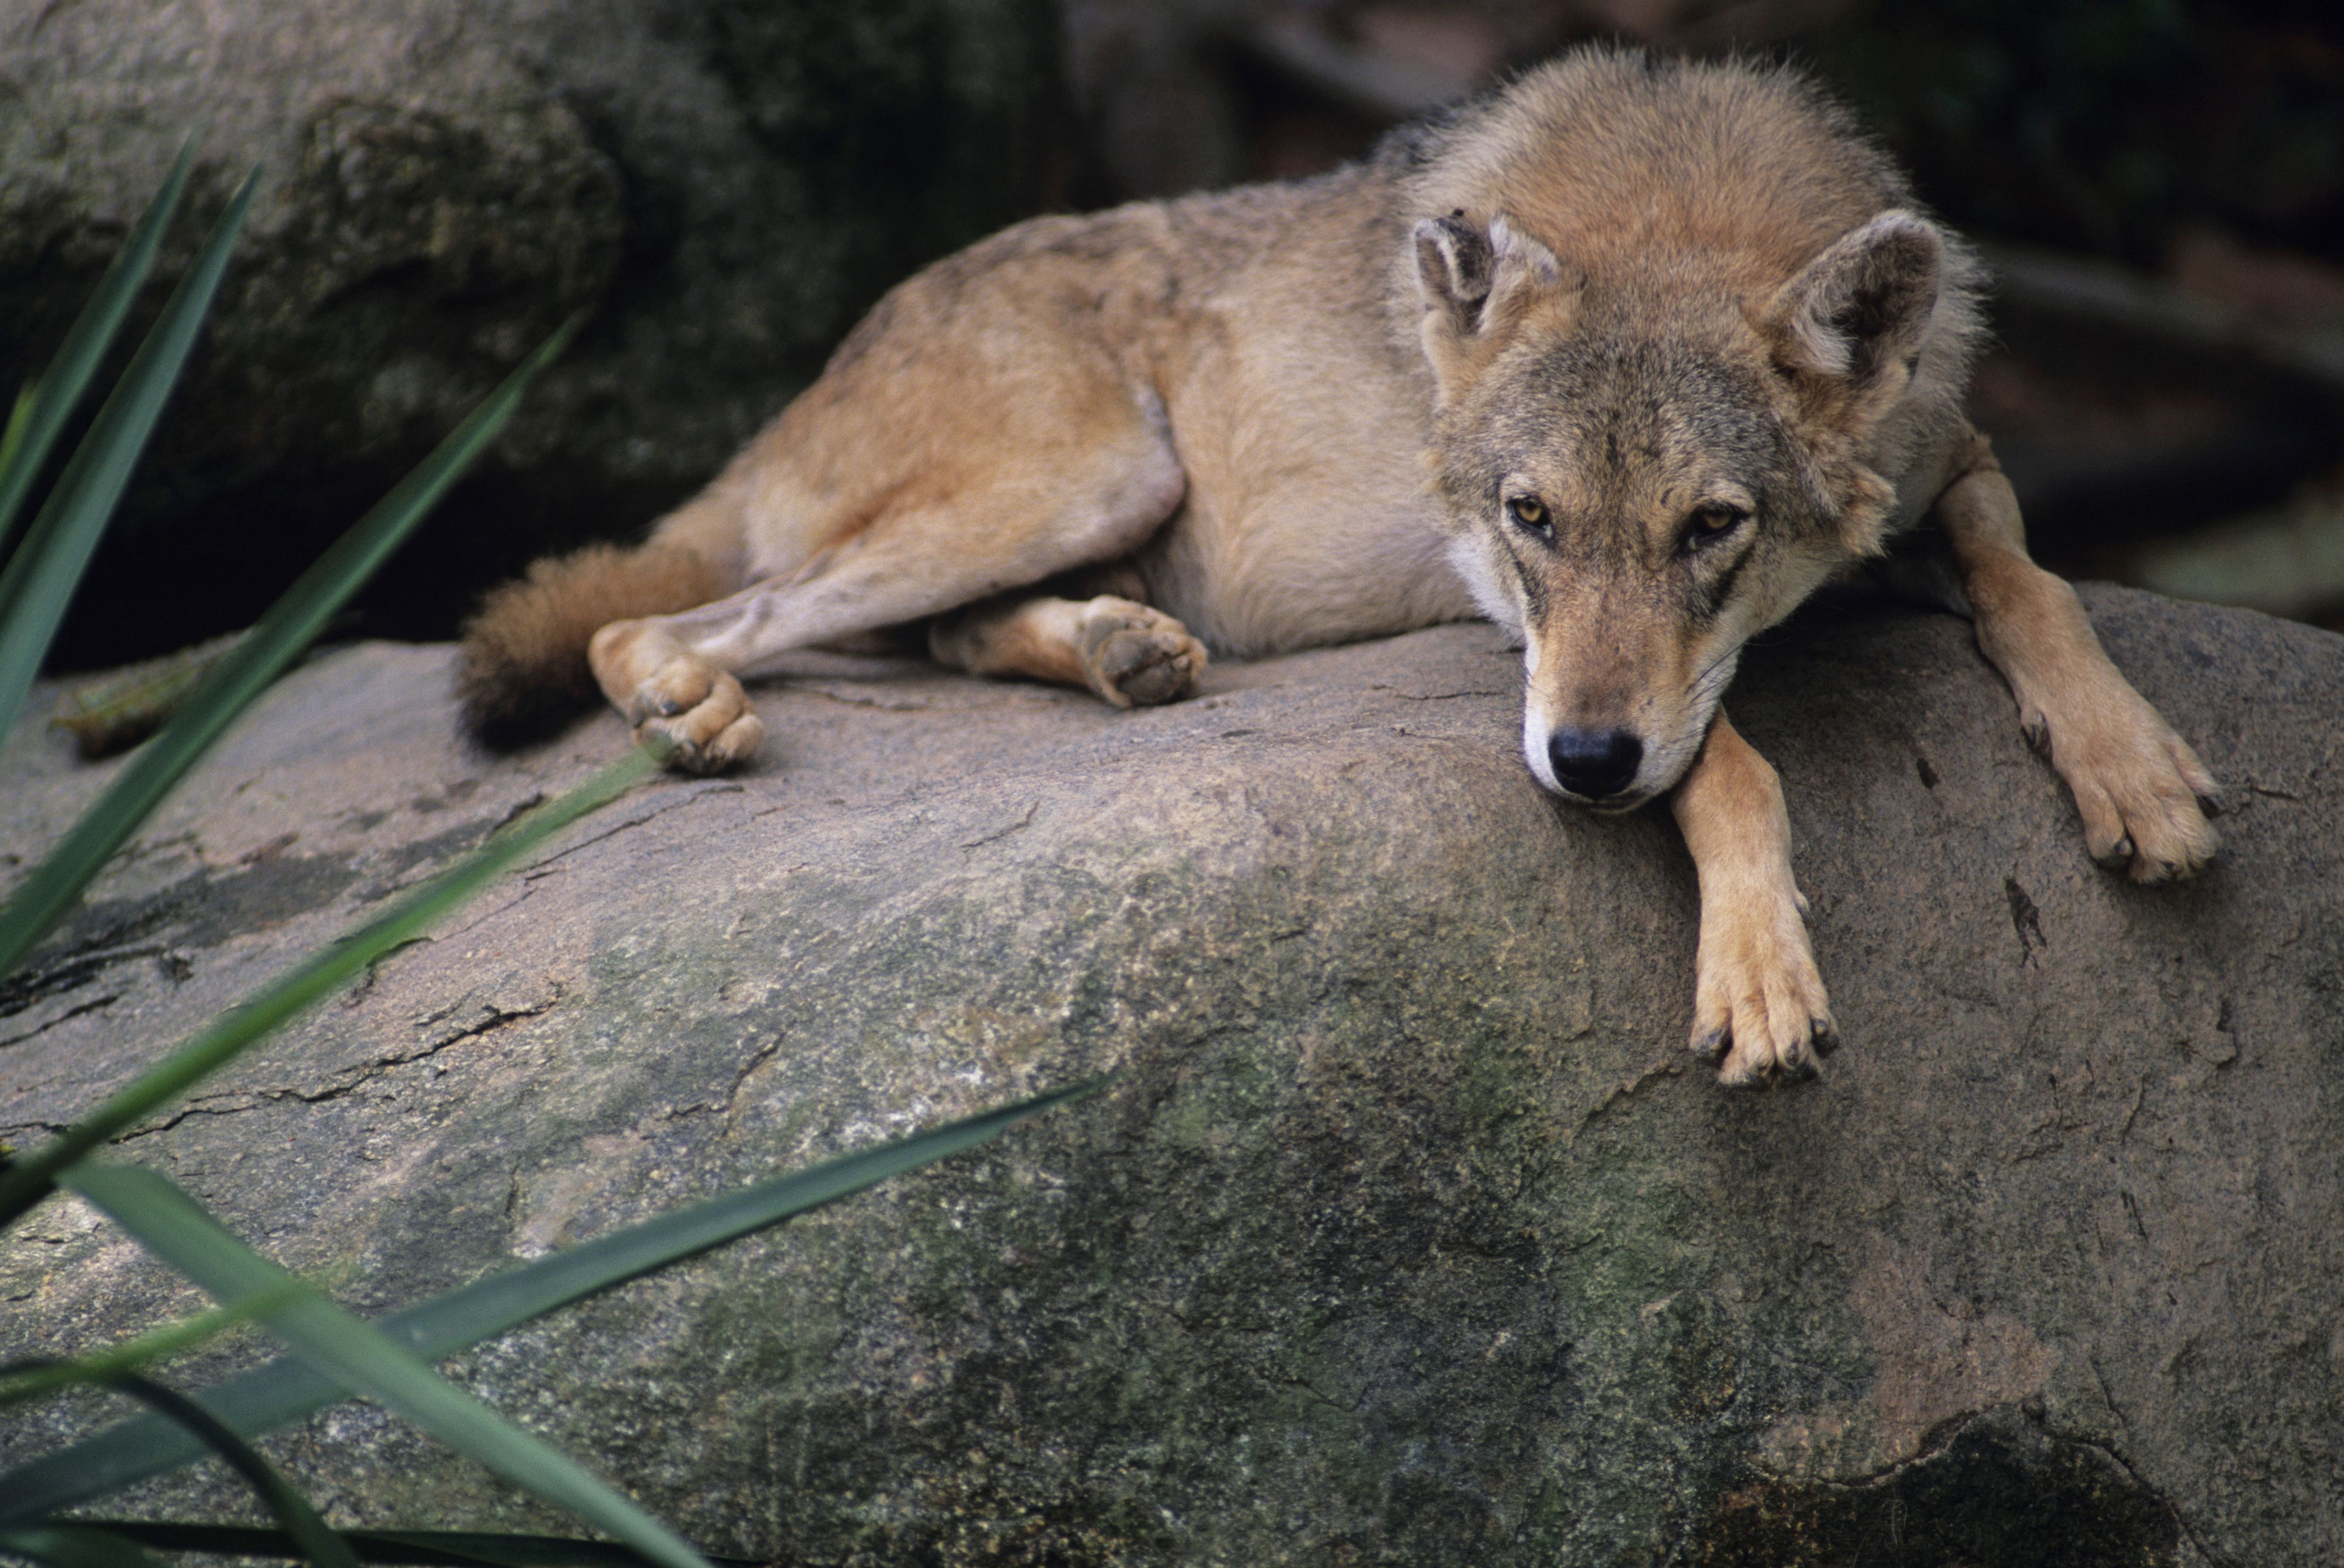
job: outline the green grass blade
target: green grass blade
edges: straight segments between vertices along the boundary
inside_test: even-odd
[[[414,1531],[345,1531],[339,1535],[360,1562],[430,1568],[643,1568],[645,1558],[621,1543],[576,1538],[470,1532]],[[171,1553],[199,1553],[216,1556],[292,1558],[300,1554],[298,1544],[280,1531],[244,1526],[111,1520],[89,1520],[90,1526],[146,1547]],[[762,1568],[756,1560],[711,1556],[706,1560],[718,1568]]]
[[[260,1320],[320,1371],[405,1417],[425,1431],[545,1501],[568,1509],[670,1568],[707,1568],[698,1553],[672,1532],[551,1445],[510,1423],[483,1403],[449,1383],[411,1351],[308,1287],[301,1286],[291,1300],[263,1312]],[[298,1283],[295,1277],[243,1244],[189,1196],[160,1175],[143,1168],[83,1162],[60,1174],[60,1182],[108,1215],[146,1249],[225,1303]]]
[[[288,1539],[318,1568],[357,1568],[357,1559],[298,1492],[243,1439],[191,1400],[165,1386],[132,1372],[117,1371],[101,1380],[117,1391],[141,1401],[197,1439],[244,1478],[278,1521]],[[256,1315],[290,1303],[294,1295],[281,1287],[227,1302],[225,1307]],[[7,1371],[37,1370],[65,1363],[36,1361],[14,1363]]]
[[[14,523],[63,429],[114,341],[149,272],[181,198],[193,160],[195,143],[190,137],[126,245],[111,264],[40,379],[23,389],[0,445],[0,548],[5,548]]]
[[[160,729],[243,639],[243,632],[225,634],[86,680],[75,682],[60,692],[48,727],[71,732],[85,760],[95,760],[127,750]]]
[[[40,382],[36,380],[21,387],[4,432],[0,430],[0,479],[5,479],[18,460],[25,445],[34,417],[41,407]],[[0,561],[5,559],[6,527],[0,521]],[[29,491],[30,481],[27,478],[24,488]]]
[[[167,1564],[135,1543],[96,1528],[70,1524],[45,1524],[17,1527],[0,1527],[0,1552],[25,1557],[52,1568],[167,1568]]]
[[[266,986],[129,1084],[91,1116],[0,1169],[0,1226],[7,1225],[41,1199],[64,1168],[133,1126],[235,1058],[276,1027],[360,974],[373,962],[420,933],[480,890],[565,824],[616,796],[659,768],[659,759],[640,748],[498,835],[445,872],[425,883],[349,937],[318,952]]]
[[[22,543],[0,574],[0,734],[11,727],[71,597],[188,356],[228,260],[259,179],[258,169],[243,183],[83,440]]]
[[[437,450],[334,544],[282,597],[122,773],[0,910],[0,975],[10,969],[71,905],[83,888],[217,735],[310,642],[337,610],[405,539],[502,430],[533,379],[563,350],[583,320],[575,316],[505,380]]]
[[[864,1189],[889,1177],[973,1148],[1030,1118],[1095,1094],[1108,1081],[1096,1078],[755,1184],[622,1229],[379,1319],[381,1330],[427,1361],[441,1360],[535,1317]],[[202,1450],[167,1423],[141,1417],[0,1475],[0,1521],[31,1518],[76,1504],[199,1457]],[[255,1437],[346,1398],[345,1390],[300,1361],[283,1360],[229,1380],[200,1395],[202,1401],[233,1429]]]
[[[31,1401],[81,1384],[116,1382],[120,1378],[176,1357],[251,1319],[249,1310],[222,1307],[203,1311],[138,1336],[106,1351],[75,1360],[19,1362],[0,1370],[0,1406]]]

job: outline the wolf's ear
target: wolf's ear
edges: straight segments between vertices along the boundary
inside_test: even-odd
[[[1414,229],[1416,278],[1423,310],[1422,340],[1444,403],[1453,399],[1532,311],[1544,307],[1564,324],[1584,278],[1560,262],[1547,248],[1513,227],[1502,215],[1494,217],[1486,232],[1471,224],[1460,210],[1444,217],[1420,221]]]
[[[1795,379],[1807,379],[1853,422],[1865,423],[1886,410],[1909,382],[1937,305],[1945,260],[1945,240],[1933,224],[1901,208],[1883,213],[1834,242],[1780,289],[1765,314],[1778,367]]]

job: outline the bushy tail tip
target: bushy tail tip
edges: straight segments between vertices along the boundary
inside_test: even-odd
[[[653,543],[635,550],[603,543],[535,562],[524,577],[493,589],[464,628],[454,677],[462,723],[472,738],[491,750],[513,749],[552,735],[593,704],[600,695],[586,653],[594,632],[614,621],[677,612],[720,597],[724,589],[709,564],[686,549]]]

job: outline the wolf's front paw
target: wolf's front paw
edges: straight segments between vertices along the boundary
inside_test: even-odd
[[[1692,1047],[1698,1055],[1719,1061],[1720,1081],[1730,1087],[1747,1087],[1768,1081],[1811,1078],[1820,1071],[1818,1058],[1838,1044],[1825,991],[1815,965],[1796,894],[1759,893],[1730,905],[1704,898],[1699,941]]]
[[[624,708],[640,743],[650,744],[664,743],[674,747],[666,761],[670,767],[698,774],[720,773],[753,754],[764,733],[736,677],[694,654],[681,653],[666,661],[636,688]]]
[[[2046,713],[2047,704],[2023,704],[2021,718],[2028,737],[2070,786],[2084,825],[2087,849],[2096,863],[2110,870],[2127,870],[2136,882],[2155,883],[2188,877],[2215,855],[2220,839],[2208,818],[2219,811],[2220,787],[2189,746],[2168,727],[2155,709],[2112,670],[2087,697]]]
[[[1106,700],[1121,708],[1167,703],[1187,695],[1207,662],[1207,652],[1177,619],[1130,600],[1102,595],[1088,602],[1082,611],[1077,653],[1091,685]]]

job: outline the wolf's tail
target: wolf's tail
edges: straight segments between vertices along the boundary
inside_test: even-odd
[[[719,571],[699,553],[677,544],[655,541],[633,550],[604,543],[535,562],[524,576],[493,590],[464,628],[456,671],[457,693],[465,729],[482,744],[497,751],[515,747],[552,734],[597,701],[600,695],[587,656],[593,632],[613,621],[674,612],[722,597],[730,589]]]

